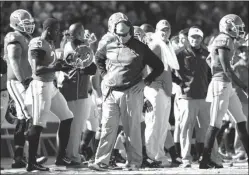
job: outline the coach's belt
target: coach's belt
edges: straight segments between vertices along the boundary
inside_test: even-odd
[[[5,89],[0,89],[0,92],[5,91],[7,91],[7,88],[3,88]]]

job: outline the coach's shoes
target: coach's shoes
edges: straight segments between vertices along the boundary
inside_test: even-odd
[[[107,167],[109,166],[105,164],[100,162],[101,163],[93,163],[88,165],[88,168],[92,170],[101,171],[107,171],[109,167]]]
[[[26,168],[26,169],[28,172],[36,170],[41,171],[50,171],[50,169],[41,165],[37,163],[29,163]]]
[[[56,162],[55,160],[55,165],[58,166],[70,166],[71,162],[71,160],[69,158],[65,157],[57,157]]]
[[[211,169],[215,168],[213,163],[209,160],[210,161],[204,161],[202,160],[199,165],[199,169]]]
[[[43,164],[47,162],[48,158],[44,156],[37,156],[36,158],[36,162],[39,164]]]
[[[126,162],[126,158],[125,160],[119,152],[115,152],[113,157],[116,162],[119,163],[125,163]]]
[[[133,164],[127,164],[126,167],[128,171],[139,171],[139,167],[137,165]]]
[[[27,162],[25,158],[23,157],[16,157],[16,159],[15,157],[11,166],[13,168],[25,168],[27,164]]]
[[[184,162],[178,167],[185,168],[191,168],[192,167],[190,162]]]

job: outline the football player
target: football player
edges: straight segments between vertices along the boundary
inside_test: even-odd
[[[66,149],[69,137],[71,124],[73,117],[73,113],[69,109],[66,100],[56,87],[54,83],[56,71],[69,71],[72,67],[65,64],[62,60],[58,60],[55,53],[55,44],[58,40],[60,35],[60,26],[58,20],[54,18],[47,18],[43,23],[43,31],[41,36],[32,39],[29,44],[28,53],[28,58],[31,65],[32,70],[32,74],[33,80],[30,85],[32,101],[33,127],[32,125],[28,133],[29,149],[29,156],[27,170],[28,171],[38,170],[43,171],[49,171],[49,168],[44,167],[38,164],[37,163],[35,157],[36,157],[39,140],[41,132],[46,125],[47,118],[51,116],[50,112],[53,112],[60,120],[60,125],[58,130],[59,146],[57,155],[55,163],[57,166],[64,165],[68,165],[72,162],[66,156]]]
[[[241,18],[234,14],[228,14],[221,19],[219,25],[220,34],[214,39],[211,49],[210,57],[211,59],[212,81],[209,85],[207,100],[211,102],[211,108],[210,125],[207,131],[204,145],[203,158],[199,166],[200,169],[205,169],[212,168],[213,166],[210,160],[211,153],[214,143],[215,138],[221,126],[223,116],[224,116],[227,110],[231,113],[236,124],[238,128],[238,133],[248,156],[248,136],[246,128],[246,122],[247,118],[243,113],[241,103],[237,95],[232,87],[232,82],[239,87],[244,91],[247,92],[248,88],[242,81],[240,81],[233,71],[230,65],[230,62],[234,53],[234,44],[236,40],[241,38],[244,33],[244,24]]]
[[[26,166],[26,161],[23,156],[23,150],[25,139],[24,132],[27,124],[26,120],[30,120],[31,116],[26,107],[24,103],[25,95],[26,90],[31,80],[31,69],[28,60],[28,44],[31,38],[31,34],[32,34],[35,28],[34,19],[28,11],[22,9],[18,9],[10,15],[10,27],[15,30],[9,33],[5,36],[4,43],[4,58],[7,62],[7,89],[11,97],[14,101],[16,105],[17,117],[17,123],[14,135],[14,140],[15,148],[14,159],[12,164],[12,168],[22,168]],[[43,160],[39,159],[44,163],[44,157]]]

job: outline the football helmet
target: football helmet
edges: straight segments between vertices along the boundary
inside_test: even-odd
[[[129,22],[128,17],[124,14],[120,12],[118,12],[113,14],[109,17],[108,24],[108,31],[112,33],[115,33],[115,29],[117,24],[122,21],[124,21]]]
[[[228,14],[221,19],[219,23],[219,28],[220,32],[226,33],[227,34],[232,37],[237,38],[242,37],[240,38],[244,38],[245,33],[244,30],[245,25],[241,18],[237,15],[233,14]]]
[[[93,61],[94,57],[94,54],[90,47],[89,47],[85,45],[81,45],[76,48],[74,53],[70,55],[66,58],[65,57],[65,62],[69,65],[70,65],[77,69],[78,68],[82,69],[91,65]]]
[[[34,32],[35,26],[34,20],[30,13],[28,11],[21,9],[19,9],[15,11],[10,15],[10,27],[21,32],[26,32],[24,33],[32,34]]]
[[[134,38],[135,38],[142,42],[145,42],[144,39],[146,35],[144,31],[139,27],[137,26],[133,26],[134,28]]]

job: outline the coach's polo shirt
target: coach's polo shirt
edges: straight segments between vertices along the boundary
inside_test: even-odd
[[[206,97],[208,87],[211,76],[211,71],[207,63],[206,64],[206,59],[209,54],[207,50],[202,47],[200,49],[196,49],[192,48],[192,52],[190,49],[186,49],[179,53],[177,56],[180,68],[178,72],[180,76],[181,81],[180,85],[182,92],[182,94],[180,98],[189,99],[205,99]]]

